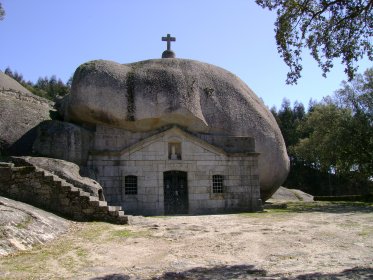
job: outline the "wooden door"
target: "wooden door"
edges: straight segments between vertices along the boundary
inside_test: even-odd
[[[165,214],[167,215],[184,214],[188,214],[188,196],[187,177],[187,173],[182,171],[168,171],[164,173],[164,204]]]

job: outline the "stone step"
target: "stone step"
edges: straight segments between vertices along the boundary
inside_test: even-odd
[[[75,193],[73,192],[79,193],[80,191],[80,189],[73,186],[70,187],[71,192],[72,192]]]
[[[62,181],[60,180],[56,181],[55,180],[55,184],[57,187],[61,187],[62,185]]]
[[[59,177],[55,175],[51,174],[45,174],[44,177],[44,179],[46,179],[52,182],[54,182],[61,181]]]
[[[89,201],[99,201],[99,198],[94,196],[89,196]]]
[[[125,215],[124,211],[120,210],[122,211],[118,211],[118,216],[121,217],[125,216]]]
[[[94,206],[101,207],[107,207],[107,201],[101,201],[97,200],[99,201],[92,200],[94,201],[90,201],[89,203]]]
[[[45,174],[44,175],[44,179],[46,179],[52,181],[53,181],[53,175]]]
[[[122,209],[122,207],[120,206],[116,206],[110,205],[109,208],[110,206],[109,210],[117,211],[121,211]]]
[[[118,211],[122,210],[121,207],[122,206],[108,206],[108,211]]]
[[[80,196],[90,197],[91,196],[90,193],[80,190],[79,193]]]
[[[125,216],[124,213],[124,211],[112,210],[109,209],[108,214],[114,217],[121,217]]]
[[[123,215],[125,216],[120,216],[116,217],[115,223],[120,224],[128,224],[129,222],[128,216]]]
[[[67,183],[63,181],[61,181],[61,188],[68,191],[72,191],[72,187],[73,188],[75,187],[71,184]]]

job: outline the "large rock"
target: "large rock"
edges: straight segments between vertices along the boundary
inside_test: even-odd
[[[32,149],[32,145],[36,135],[36,131],[35,127],[44,120],[50,119],[50,111],[53,110],[52,106],[52,102],[40,97],[34,95],[16,81],[0,71],[0,154],[3,152],[17,155],[24,154],[30,154]]]
[[[269,201],[278,202],[297,202],[301,201],[306,202],[310,202],[314,201],[313,196],[302,191],[297,189],[290,189],[282,187],[280,187],[272,196]]]
[[[66,233],[72,225],[71,222],[53,214],[39,209],[24,203],[6,198],[0,196],[0,256],[4,256],[22,250],[31,249],[33,246],[43,244],[54,239],[62,234]]]
[[[259,170],[262,199],[268,199],[272,194],[285,180],[289,170],[289,162],[283,138],[275,120],[270,112],[263,103],[244,82],[231,73],[221,68],[208,64],[191,60],[171,58],[145,61],[124,65],[109,61],[94,61],[83,64],[75,71],[72,87],[72,94],[64,100],[62,108],[66,120],[79,123],[102,124],[119,127],[133,131],[149,131],[170,124],[177,124],[191,131],[238,136],[250,136],[256,139],[256,150],[261,154],[259,158]]]
[[[88,130],[71,123],[54,120],[49,120],[41,123],[37,128],[37,136],[33,146],[33,152],[36,154],[60,159],[82,165],[86,164],[88,157],[89,150],[91,146],[92,138],[92,133]]]

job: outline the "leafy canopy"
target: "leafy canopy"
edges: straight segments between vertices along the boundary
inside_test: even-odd
[[[336,91],[334,96],[325,98],[323,102],[316,105],[299,128],[308,132],[308,136],[300,140],[294,147],[297,156],[309,162],[313,162],[318,169],[328,171],[332,170],[337,173],[348,173],[352,171],[360,174],[365,178],[370,178],[373,174],[373,67],[365,71],[364,75],[359,74],[350,82],[342,82],[342,88]]]
[[[366,70],[364,74],[356,74],[353,80],[349,82],[343,81],[340,88],[333,95],[325,97],[321,102],[310,100],[307,113],[302,103],[296,102],[292,108],[289,100],[284,99],[281,107],[278,111],[274,106],[271,110],[280,128],[285,141],[291,164],[290,174],[283,186],[291,188],[298,188],[315,195],[363,194],[373,191],[373,67]]]
[[[367,0],[256,0],[257,4],[262,7],[277,11],[277,18],[275,24],[276,40],[278,51],[281,56],[290,69],[287,75],[286,83],[291,84],[296,84],[301,75],[302,68],[301,61],[301,56],[302,52],[305,48],[309,49],[312,56],[317,62],[322,71],[324,78],[333,66],[333,60],[340,57],[345,67],[345,72],[351,82],[357,70],[357,68],[354,63],[366,55],[370,60],[373,60],[373,53],[371,40],[373,33],[373,0]]]

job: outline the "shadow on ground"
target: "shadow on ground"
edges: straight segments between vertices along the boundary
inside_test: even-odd
[[[373,279],[373,268],[360,268],[358,267],[345,270],[339,273],[328,274],[320,273],[311,273],[288,278],[281,275],[267,275],[267,271],[259,269],[255,269],[255,267],[251,265],[238,265],[234,266],[218,266],[210,268],[195,268],[181,272],[165,272],[162,276],[151,278],[153,280],[206,280],[210,279],[219,280],[248,279],[270,279],[293,280],[347,280],[351,279],[368,280]],[[140,279],[142,278],[132,277],[122,274],[113,274],[100,277],[93,278],[90,280],[121,280]]]
[[[255,267],[251,265],[236,265],[234,266],[217,266],[210,268],[194,268],[186,271],[180,272],[166,272],[161,276],[152,278],[152,280],[170,280],[174,279],[178,280],[191,279],[215,279],[219,280],[228,279],[244,279],[247,277],[251,277],[249,279],[267,275],[267,272],[265,270],[255,269]]]
[[[324,280],[345,280],[349,279],[364,280],[369,280],[373,279],[373,268],[363,268],[355,267],[357,268],[348,269],[343,271],[339,273],[331,274],[315,273],[300,275],[294,278],[279,277],[281,278],[279,279],[286,280],[309,280],[313,279]]]

